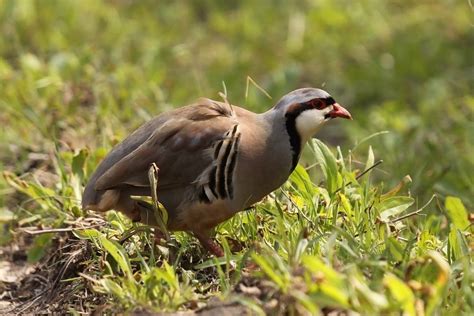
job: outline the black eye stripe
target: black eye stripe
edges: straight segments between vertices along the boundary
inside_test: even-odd
[[[329,106],[334,104],[337,102],[331,97],[327,97],[329,98],[322,99],[326,106]]]
[[[304,110],[308,109],[312,109],[317,108],[315,109],[321,110],[327,107],[336,103],[334,99],[331,97],[326,97],[328,98],[323,98],[313,99],[304,103],[301,103],[301,104],[304,108]]]

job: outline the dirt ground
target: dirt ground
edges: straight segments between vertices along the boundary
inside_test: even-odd
[[[70,238],[67,234],[63,234],[54,240],[54,244],[46,255],[40,262],[33,264],[28,263],[26,251],[29,237],[20,238],[16,244],[0,247],[0,315],[9,315],[45,313],[67,313],[71,307],[80,313],[91,314],[100,313],[110,310],[105,296],[92,292],[88,287],[78,288],[81,282],[60,282],[65,279],[75,277],[81,272],[81,261],[87,258],[87,247],[83,241]],[[204,308],[173,313],[156,313],[139,309],[133,312],[132,315],[204,315],[210,316],[219,315],[243,315],[250,314],[248,309],[233,302],[227,303],[212,297]]]

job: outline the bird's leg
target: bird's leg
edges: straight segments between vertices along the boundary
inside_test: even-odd
[[[136,223],[141,221],[141,216],[140,209],[137,207],[130,212],[131,213],[126,214],[132,221],[132,222]]]
[[[135,216],[133,217],[129,215],[130,218],[135,222],[140,222],[146,225],[151,226],[157,226],[156,219],[155,219],[153,206],[151,204],[144,201],[134,201],[133,207],[133,211],[129,212]]]
[[[144,222],[144,221],[148,221],[149,218],[153,218],[152,213],[153,215],[153,206],[150,204],[144,201],[134,201],[133,205],[133,209],[126,214],[131,218],[132,222],[141,222],[147,224],[149,224]]]
[[[220,245],[219,245],[214,241],[210,238],[209,237],[205,239],[200,239],[200,241],[204,248],[210,252],[210,253],[215,255],[217,257],[224,257],[224,252]]]
[[[205,233],[200,233],[194,232],[195,237],[197,238],[205,249],[217,257],[222,257],[224,256],[224,252],[220,245],[211,239],[209,235]]]
[[[134,201],[128,202],[127,200],[127,203],[122,204],[115,207],[116,210],[121,212],[123,213],[135,223],[136,222],[140,222],[141,220],[141,215],[139,203],[138,201]]]
[[[161,240],[165,240],[166,242],[166,237],[164,233],[159,229],[158,228],[154,228],[154,235],[155,243],[157,244],[161,244]]]

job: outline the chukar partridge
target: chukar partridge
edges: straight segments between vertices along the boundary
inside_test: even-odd
[[[172,231],[186,231],[194,234],[205,248],[217,256],[223,256],[222,250],[210,237],[213,228],[238,212],[254,204],[283,184],[297,165],[303,145],[328,121],[338,117],[351,119],[350,113],[340,105],[324,90],[312,88],[303,88],[291,92],[281,98],[275,106],[266,112],[258,114],[240,107],[203,98],[193,104],[161,114],[144,124],[111,150],[92,175],[85,188],[82,204],[84,209],[102,212],[113,209],[125,213],[133,220],[157,227],[151,205],[131,198],[131,196],[151,196],[148,170],[153,162],[160,169],[157,190],[158,199],[168,212],[168,228]]]

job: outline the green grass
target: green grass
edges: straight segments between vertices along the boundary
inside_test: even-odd
[[[36,287],[49,288],[53,312],[88,312],[98,309],[111,313],[143,309],[155,311],[196,310],[216,296],[228,302],[236,301],[257,313],[295,314],[350,310],[365,314],[472,314],[474,309],[472,254],[472,212],[474,205],[474,101],[471,51],[474,44],[468,1],[409,2],[364,0],[356,4],[348,1],[242,1],[238,4],[204,1],[195,4],[171,1],[157,5],[154,1],[0,1],[0,122],[4,127],[0,135],[0,230],[1,245],[17,244],[30,261],[39,265],[44,282]],[[101,216],[79,209],[83,185],[108,150],[144,121],[165,110],[191,102],[199,96],[217,97],[224,84],[230,101],[256,111],[266,110],[283,94],[300,86],[324,86],[341,104],[348,105],[355,121],[330,124],[318,135],[329,147],[317,141],[306,149],[303,160],[287,183],[251,210],[243,212],[218,227],[216,237],[223,245],[228,256],[220,261],[207,257],[195,239],[183,233],[174,233],[170,244],[155,245],[152,228],[138,226],[114,211]],[[271,94],[271,101],[253,85],[245,86],[248,75]],[[35,280],[26,278],[20,285],[27,289]],[[14,293],[14,285],[3,283],[1,288]],[[28,311],[42,310],[40,299]],[[49,233],[28,234],[42,229]],[[250,273],[245,266],[255,266]]]
[[[83,215],[77,206],[74,183],[82,177],[86,164],[82,153],[65,159],[65,165],[74,166],[70,173],[62,174],[56,190],[63,193],[59,195],[33,181],[27,182],[7,174],[9,184],[36,201],[34,205],[18,214],[24,223],[39,223],[48,227],[74,227],[71,238],[85,240],[92,249],[79,275],[80,282],[119,304],[109,308],[114,312],[139,308],[158,311],[190,308],[192,302],[202,302],[212,294],[245,303],[260,313],[307,312],[314,313],[323,308],[349,309],[363,313],[385,313],[402,311],[412,315],[423,310],[428,314],[443,311],[472,313],[472,284],[474,277],[471,262],[472,233],[466,209],[458,198],[448,197],[443,206],[438,198],[421,207],[415,205],[415,199],[405,193],[409,184],[403,182],[398,186],[386,189],[370,182],[371,167],[375,165],[371,152],[365,168],[358,170],[349,162],[357,156],[336,156],[322,143],[318,141],[313,145],[314,159],[319,162],[325,181],[325,187],[313,184],[306,170],[299,165],[287,185],[250,211],[241,213],[219,227],[217,237],[225,247],[227,255],[223,262],[207,259],[193,238],[181,233],[173,237],[174,245],[156,245],[149,227],[143,231],[119,214],[111,211],[96,229],[77,219]],[[247,296],[233,292],[236,285],[249,279],[268,281],[262,297]],[[41,259],[55,235],[50,233],[36,236],[28,251],[29,261],[36,261]],[[243,249],[232,255],[226,237],[238,241]],[[241,275],[242,268],[252,263],[259,268],[250,275]],[[265,308],[265,303],[277,298],[279,305]],[[83,225],[86,229],[76,229]]]

